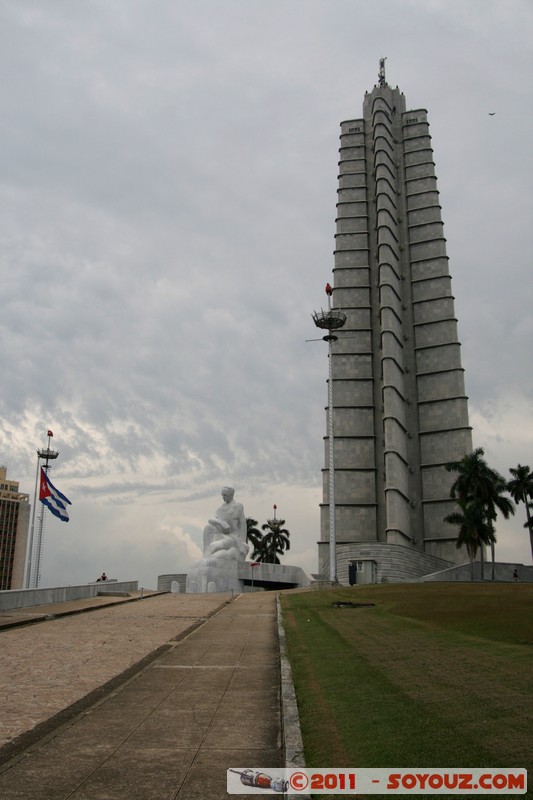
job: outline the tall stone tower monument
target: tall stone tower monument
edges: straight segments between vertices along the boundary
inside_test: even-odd
[[[384,59],[380,61],[379,83],[365,96],[362,117],[341,123],[337,221],[334,268],[333,307],[344,310],[348,319],[332,349],[337,574],[341,583],[409,579],[468,560],[456,547],[456,530],[442,519],[456,507],[449,495],[453,478],[443,466],[473,450],[443,227],[427,113],[424,109],[407,111],[404,94],[386,84]],[[328,440],[327,436],[318,571],[329,574]]]

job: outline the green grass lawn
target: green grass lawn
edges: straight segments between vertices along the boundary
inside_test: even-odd
[[[282,594],[283,617],[298,702],[307,765],[319,767],[520,767],[533,770],[533,584],[464,584],[403,584],[354,587]],[[375,604],[369,607],[334,608],[335,600]]]

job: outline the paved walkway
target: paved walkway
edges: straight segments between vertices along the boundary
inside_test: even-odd
[[[0,629],[0,747],[98,689],[137,663],[174,637],[181,634],[193,625],[204,621],[208,615],[230,599],[232,595],[175,595],[165,594],[141,600],[134,597],[127,602],[122,598],[90,598],[51,605],[28,608],[0,614],[0,624],[33,622],[20,627]],[[55,617],[49,621],[34,622],[48,617]]]
[[[226,768],[231,767],[282,767],[280,734],[279,669],[274,593],[243,594],[232,602],[224,595],[163,595],[88,613],[0,632],[1,652],[4,657],[6,637],[14,637],[7,647],[15,664],[14,646],[18,646],[19,673],[10,676],[19,689],[19,705],[60,686],[62,692],[70,681],[75,685],[84,674],[81,667],[88,652],[92,668],[100,670],[97,684],[110,679],[106,675],[127,669],[122,662],[103,668],[109,657],[112,662],[123,649],[142,658],[141,638],[145,652],[160,648],[139,670],[108,685],[105,693],[84,709],[82,700],[76,714],[47,733],[45,721],[42,738],[0,766],[0,797],[5,800],[173,800],[180,798],[210,800],[226,799]],[[222,604],[220,611],[180,642],[175,636]],[[72,674],[67,654],[73,655],[79,648],[82,652]],[[61,654],[54,653],[49,638],[62,643]],[[46,659],[55,658],[53,669],[46,669]],[[35,691],[31,688],[35,679],[44,681]],[[47,687],[47,672],[56,674]],[[20,634],[30,634],[30,640],[22,642]],[[30,663],[34,665],[31,676],[26,672]]]

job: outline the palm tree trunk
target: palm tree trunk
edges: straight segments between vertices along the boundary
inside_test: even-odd
[[[494,540],[491,540],[491,559],[492,565],[491,580],[494,581],[495,579],[495,545]]]
[[[485,560],[484,553],[484,546],[482,543],[480,550],[480,573],[481,581],[484,581],[484,564]]]
[[[529,533],[530,539],[530,543],[532,555],[532,561],[533,559],[533,530],[531,517],[528,503],[528,499],[525,495],[524,500],[526,508],[526,514]]]

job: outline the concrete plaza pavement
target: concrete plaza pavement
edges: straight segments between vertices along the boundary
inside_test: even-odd
[[[174,800],[183,798],[209,800],[226,799],[226,771],[228,767],[272,768],[284,766],[281,732],[279,655],[275,593],[258,592],[238,596],[232,601],[226,596],[183,596],[183,603],[203,600],[212,605],[203,612],[212,616],[184,638],[169,637],[128,673],[108,682],[102,696],[88,694],[89,703],[71,707],[75,710],[47,732],[45,723],[41,737],[20,751],[16,751],[0,768],[0,796],[4,800]],[[101,609],[77,616],[82,632],[89,630],[82,620],[103,620],[117,614],[117,625],[125,629],[124,605],[113,609]],[[155,620],[167,602],[180,602],[167,594],[128,605],[153,610]],[[40,626],[58,626],[59,618],[19,629],[32,633],[35,641],[41,638]],[[3,630],[0,637],[18,632]],[[20,661],[29,654],[19,653]]]

